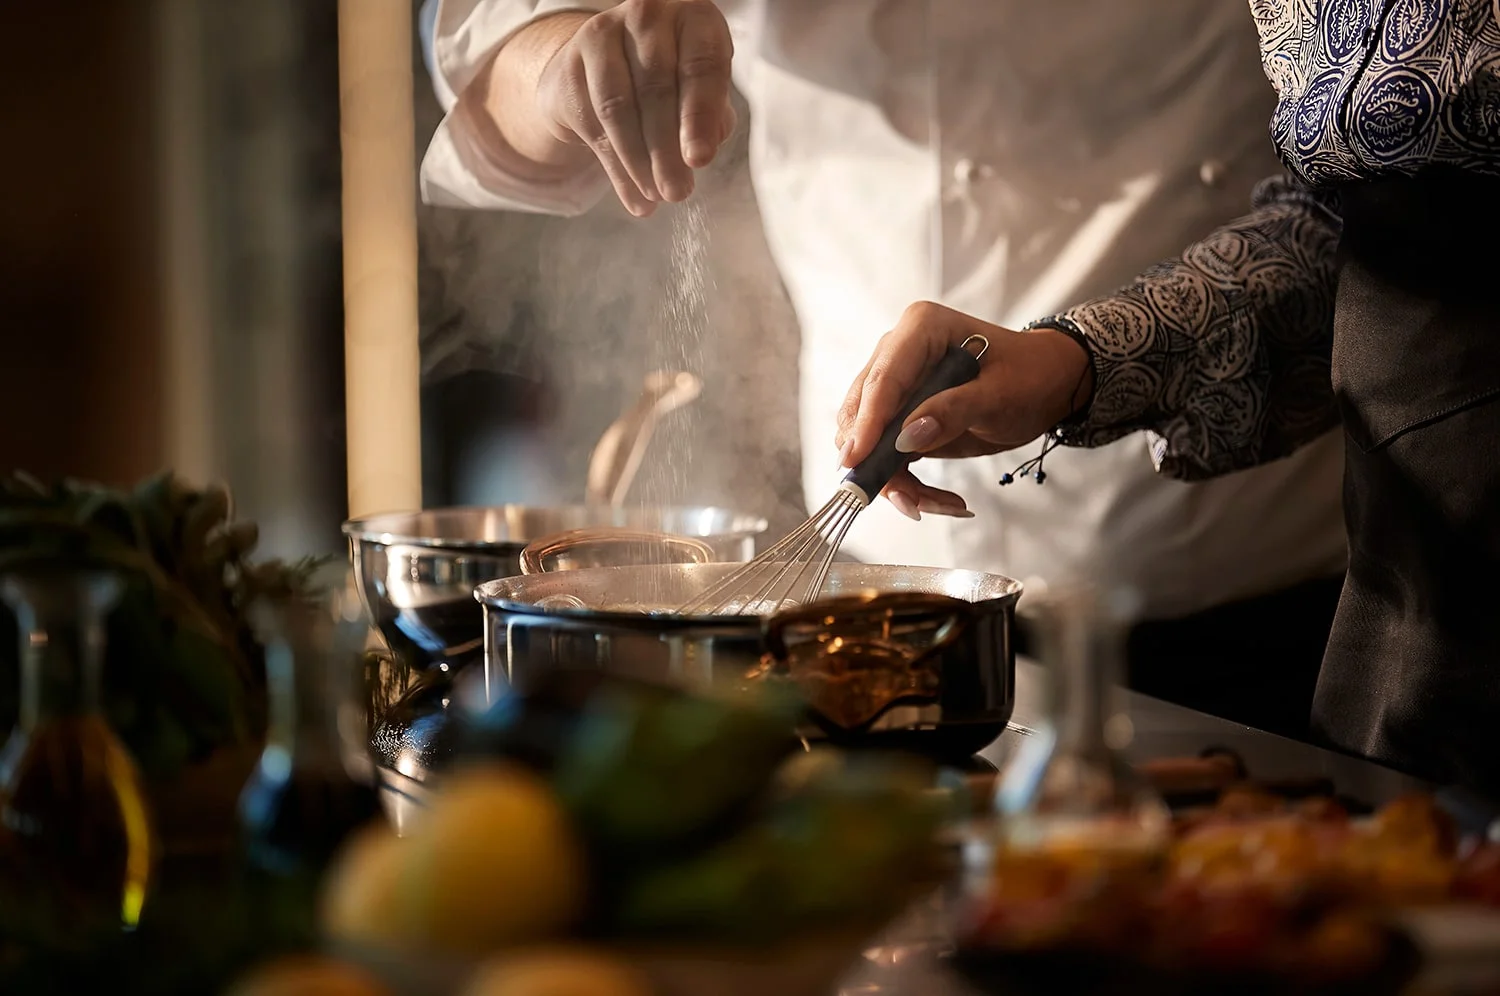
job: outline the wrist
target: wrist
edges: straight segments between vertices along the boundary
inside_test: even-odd
[[[498,50],[485,75],[474,88],[482,104],[482,116],[494,127],[497,147],[510,170],[532,180],[548,180],[574,174],[594,161],[593,153],[584,143],[558,137],[550,127],[539,98],[544,73],[580,29],[594,14],[581,11],[567,11],[540,18],[521,29]]]
[[[1051,424],[1061,426],[1080,420],[1086,415],[1093,396],[1095,383],[1091,346],[1081,330],[1053,321],[1031,325],[1025,330],[1033,339],[1048,373],[1047,411]]]

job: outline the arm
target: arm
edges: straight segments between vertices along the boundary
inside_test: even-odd
[[[491,69],[502,49],[537,23],[551,17],[579,17],[611,7],[616,0],[425,0],[422,11],[424,53],[436,97],[445,115],[430,140],[421,165],[420,188],[423,201],[434,206],[495,210],[512,210],[573,216],[591,209],[608,191],[608,180],[587,162],[575,170],[539,170],[503,144],[501,133],[488,116]]]
[[[976,380],[932,397],[906,418],[897,449],[929,457],[958,458],[1011,450],[1056,429],[1070,445],[1099,446],[1141,429],[1153,432],[1152,455],[1162,473],[1185,480],[1210,477],[1283,457],[1337,423],[1330,379],[1335,253],[1341,225],[1336,197],[1283,178],[1262,182],[1254,196],[1254,210],[1114,293],[1014,332],[928,302],[914,305],[882,340],[845,397],[835,439],[847,467],[864,460],[908,393],[946,350],[971,335],[984,335],[990,344]],[[962,497],[924,485],[904,471],[885,490],[916,510],[955,513],[964,509]]]
[[[1211,477],[1284,457],[1338,423],[1330,377],[1337,244],[1341,227],[1336,196],[1281,178],[1264,181],[1256,190],[1253,211],[1113,294],[1035,324],[1066,329],[1089,343],[1095,387],[1085,417],[1064,427],[1064,443],[1097,447],[1141,428],[1153,432],[1152,455],[1163,474],[1184,479]]]
[[[592,206],[611,185],[631,213],[648,216],[659,202],[684,200],[693,190],[692,170],[708,164],[734,126],[729,101],[729,61],[733,50],[724,18],[710,0],[442,0],[432,20],[431,56],[435,88],[447,114],[429,146],[421,174],[425,201],[446,206],[505,208],[577,215]]]

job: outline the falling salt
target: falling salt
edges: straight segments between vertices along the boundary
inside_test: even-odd
[[[707,326],[707,304],[711,283],[707,261],[709,234],[707,213],[702,198],[695,197],[672,208],[670,256],[662,303],[651,341],[648,370],[687,372],[702,377]],[[701,419],[697,405],[690,404],[668,415],[657,428],[650,447],[655,451],[647,460],[635,489],[636,500],[641,506],[698,505],[694,473],[694,441]],[[686,593],[663,591],[642,592],[640,596],[650,602],[684,600]],[[666,562],[668,550],[652,549],[652,557],[656,563]]]

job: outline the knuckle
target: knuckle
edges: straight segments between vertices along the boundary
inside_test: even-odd
[[[647,33],[658,27],[662,20],[663,6],[659,0],[629,0],[621,9],[627,28],[632,34],[639,35]]]
[[[940,305],[930,301],[916,301],[908,306],[903,313],[902,319],[904,325],[926,326],[936,322],[946,314],[947,309]]]
[[[721,52],[714,50],[694,52],[681,59],[678,71],[680,76],[689,79],[712,79],[727,75],[728,61]]]
[[[663,99],[675,96],[677,87],[676,81],[669,72],[663,72],[659,66],[645,66],[642,71],[641,78],[636,85],[637,95],[643,99]]]
[[[891,377],[889,358],[881,357],[872,363],[864,382],[864,387],[866,394],[877,394]]]
[[[717,30],[721,28],[724,34],[728,34],[727,22],[717,3],[712,0],[673,0],[681,16]]]
[[[601,122],[616,122],[629,118],[634,111],[635,104],[632,95],[618,93],[603,96],[595,102],[595,111]]]
[[[691,122],[697,125],[703,122],[711,122],[722,117],[722,112],[714,108],[702,106],[695,102],[685,102],[684,106],[680,112],[680,117],[683,122]]]
[[[883,379],[889,375],[894,364],[898,363],[906,347],[906,337],[901,334],[899,330],[893,330],[884,334],[878,342],[874,353],[870,361],[870,375]]]
[[[604,15],[596,15],[585,21],[578,29],[574,36],[581,45],[594,46],[606,43],[615,37],[617,29],[614,19]]]

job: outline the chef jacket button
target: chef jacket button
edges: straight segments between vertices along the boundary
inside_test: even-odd
[[[1227,168],[1222,161],[1215,159],[1205,160],[1200,166],[1199,173],[1200,180],[1203,184],[1210,187],[1218,187],[1222,181]]]
[[[991,168],[968,158],[962,158],[955,163],[953,174],[956,181],[961,185],[968,185],[991,176],[993,172]]]

